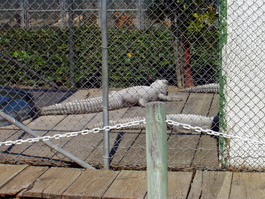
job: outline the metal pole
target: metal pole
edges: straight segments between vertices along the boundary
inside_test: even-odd
[[[107,24],[107,0],[101,0],[101,24],[102,44],[102,83],[103,91],[102,89],[103,107],[103,125],[108,127],[109,123],[108,100],[108,45]],[[110,166],[110,160],[109,153],[110,149],[109,144],[109,130],[105,130],[104,133],[104,144],[103,148],[104,152],[103,158],[104,156],[104,168],[109,170]]]
[[[136,16],[137,20],[137,28],[141,30],[144,28],[144,18],[143,5],[142,0],[137,0],[137,4],[136,2],[137,8],[137,18]]]
[[[88,169],[95,169],[95,168],[83,161],[76,157],[72,154],[55,144],[48,140],[47,141],[43,140],[39,140],[51,148],[57,151],[75,162],[81,166]],[[2,117],[19,128],[23,130],[31,135],[36,138],[41,137],[41,136],[34,131],[30,129],[23,124],[18,121],[12,117],[0,110],[0,116]]]
[[[167,162],[167,142],[166,121],[165,123],[166,117],[166,108],[165,103],[161,102],[151,102],[146,105],[146,147],[147,169],[147,178],[148,198],[153,199],[168,199],[168,174],[167,167],[168,169]]]
[[[66,20],[66,8],[65,10],[66,4],[65,0],[60,0],[60,28],[64,28],[66,25],[65,18]]]
[[[69,22],[69,56],[70,78],[69,77],[70,81],[71,88],[73,88],[75,87],[74,78],[74,70],[75,66],[74,59],[74,41],[73,24],[73,0],[70,0],[68,9],[69,19],[68,18]]]
[[[28,0],[20,0],[21,12],[21,20],[19,26],[20,24],[20,28],[25,28],[25,29],[29,28],[28,13]]]

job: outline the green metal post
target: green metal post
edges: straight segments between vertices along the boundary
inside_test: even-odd
[[[151,102],[146,105],[146,146],[147,168],[147,178],[148,198],[153,199],[168,199],[168,173],[167,168],[168,170],[167,159],[167,146],[166,117],[166,108],[165,103],[161,102]]]

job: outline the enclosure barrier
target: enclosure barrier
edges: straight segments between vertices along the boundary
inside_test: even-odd
[[[254,140],[264,141],[264,133],[265,128],[264,123],[265,105],[264,98],[265,94],[264,90],[265,86],[264,76],[265,77],[264,66],[265,55],[264,38],[265,34],[264,17],[265,5],[263,0],[249,0],[239,1],[227,0],[227,31],[223,34],[227,34],[227,39],[224,44],[223,53],[223,74],[226,81],[224,87],[224,93],[225,103],[223,108],[225,121],[224,129],[227,133],[241,137],[248,137]],[[260,170],[264,170],[265,166],[264,151],[264,145],[256,145],[249,143],[245,143],[242,139],[241,141],[229,140],[227,148],[227,162],[230,168],[244,168]]]
[[[210,118],[216,116],[220,118],[220,130],[212,131],[211,127],[204,128],[192,124],[193,121],[179,121],[167,120],[168,142],[168,168],[174,170],[191,170],[195,169],[264,171],[264,106],[264,35],[264,0],[204,0],[189,1],[109,0],[107,6],[98,0],[54,1],[2,0],[0,4],[0,69],[1,76],[0,85],[0,108],[6,112],[19,113],[19,108],[23,109],[25,104],[17,103],[23,95],[16,96],[13,91],[21,90],[31,96],[31,102],[37,107],[32,107],[32,118],[21,122],[45,139],[54,139],[53,142],[73,155],[98,168],[102,168],[104,164],[116,169],[145,169],[145,128],[134,126],[126,125],[112,131],[108,128],[101,128],[100,133],[93,126],[103,119],[101,111],[80,114],[70,113],[59,115],[40,115],[42,109],[58,103],[93,101],[99,104],[98,98],[104,103],[105,118],[104,127],[115,126],[107,123],[134,118],[133,123],[144,116],[144,108],[135,104],[128,106],[119,106],[118,110],[109,110],[108,103],[117,103],[112,101],[108,102],[108,93],[135,86],[150,86],[156,79],[167,79],[169,96],[178,96],[183,100],[166,102],[167,114],[192,114],[197,116]],[[35,142],[30,134],[11,125],[0,127],[1,158],[0,162],[17,164],[26,163],[40,165],[74,166],[73,162],[40,142]],[[10,91],[3,90],[5,86],[11,87]],[[83,103],[74,107],[86,107]],[[106,131],[104,143],[102,132]],[[102,38],[108,39],[108,45]]]

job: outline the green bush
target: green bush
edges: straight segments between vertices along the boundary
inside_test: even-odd
[[[122,30],[112,29],[108,31],[109,37],[108,45],[109,47],[109,59],[108,57],[110,84],[114,87],[121,87],[139,84],[147,84],[151,81],[158,78],[164,78],[169,80],[173,85],[175,80],[175,71],[171,32],[169,28],[162,27],[145,30]],[[1,32],[0,41],[0,51],[13,57],[18,61],[46,78],[54,82],[59,86],[70,87],[69,52],[69,29],[50,28],[48,29],[31,29],[27,30],[17,29],[11,29]],[[73,60],[75,65],[74,74],[74,82],[78,88],[85,87],[101,87],[101,61],[102,57],[101,38],[101,32],[99,28],[78,27],[73,29],[74,35],[74,53]],[[11,63],[7,60],[0,57],[1,74],[2,78],[0,84],[5,85],[19,84],[24,86],[39,87],[47,86],[44,82]],[[195,65],[205,61],[214,65],[218,58],[218,46],[214,43],[210,49],[208,45],[203,45],[203,37],[198,40],[194,39],[192,46],[192,56],[196,58],[194,67],[199,67]],[[217,41],[218,36],[215,35]]]

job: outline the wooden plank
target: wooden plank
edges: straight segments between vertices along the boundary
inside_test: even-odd
[[[220,199],[228,199],[229,197],[231,183],[232,177],[232,172],[221,172],[205,171],[201,171],[197,170],[196,173],[192,183],[191,186],[190,193],[189,191],[188,199],[202,198],[206,198],[213,199],[211,198]],[[238,197],[236,198],[240,198],[242,197]]]
[[[192,178],[193,173],[191,172],[169,172],[168,175],[168,199],[176,199],[174,198],[182,199],[186,199],[189,191],[190,185]]]
[[[202,191],[203,171],[199,170],[198,171],[197,170],[190,186],[190,191],[188,195],[187,199],[200,199],[201,197]]]
[[[109,111],[109,120],[117,120],[124,117],[129,110],[129,107],[125,107],[127,108],[124,108],[116,110]],[[100,123],[101,122],[104,120],[101,119]],[[103,112],[102,114],[102,118],[103,118]]]
[[[47,130],[46,132],[42,132],[41,135],[49,135],[51,136],[55,134],[61,133],[65,133],[71,131],[77,131],[83,129],[84,127],[96,114],[85,114],[83,115],[71,115],[67,116],[63,115],[47,116],[43,116],[39,118],[33,123],[31,124],[30,128],[35,129]],[[58,157],[54,160],[64,159],[63,155],[57,155],[56,151],[52,150],[44,144],[40,142],[33,144],[27,149],[23,152],[28,156],[33,156],[44,157],[47,165],[47,159]],[[84,96],[89,92],[86,90],[79,90],[63,102],[67,102],[75,100],[86,97]],[[54,143],[62,146],[70,140],[68,139],[60,139],[58,140],[50,140]],[[93,91],[93,95],[98,95],[96,91]],[[69,160],[67,157],[65,160]],[[52,161],[51,164],[55,164]]]
[[[173,169],[180,168],[190,168],[190,167],[192,163],[198,142],[200,138],[200,135],[192,135],[178,134],[172,133],[169,138],[168,143],[168,166]]]
[[[212,101],[213,95],[214,94],[196,93],[191,93],[188,99],[182,112],[184,114],[194,114],[199,115],[206,116],[208,115],[210,106]]]
[[[33,186],[22,194],[23,197],[54,198],[56,198],[61,197],[62,193],[81,175],[82,171],[82,169],[67,168],[60,168],[52,167],[36,180]]]
[[[28,92],[33,96],[34,100],[34,102],[38,108],[43,108],[41,107],[52,105],[58,103],[59,103],[64,100],[68,98],[76,92],[77,91],[65,90],[64,91],[58,90],[29,90]]]
[[[1,142],[8,141],[13,141],[19,139],[23,139],[26,133],[25,133],[21,130],[17,129],[15,130],[11,129],[9,130],[0,130],[0,140]],[[1,153],[8,151],[8,150],[10,147],[10,145],[2,145],[1,147],[0,145],[0,149]]]
[[[63,101],[64,102],[68,102],[81,99],[85,99],[89,97],[89,98],[101,96],[102,94],[102,93],[101,89],[82,89],[75,92],[75,93]]]
[[[135,140],[139,134],[139,131],[130,130],[126,130],[126,131],[119,132],[115,132],[117,133],[116,139],[111,149],[111,158],[112,156],[111,162],[111,166],[114,167],[118,167],[119,163],[125,156]]]
[[[43,116],[39,117],[28,125],[27,126],[31,129],[35,131],[42,130],[44,131],[45,130],[47,131],[51,129],[63,120],[66,116],[62,115],[55,115],[57,116],[50,115],[46,115],[48,116]]]
[[[109,111],[109,120],[116,120],[122,118],[124,114],[128,111],[128,108],[124,108],[122,109],[121,109]],[[103,123],[103,112],[98,113],[90,122],[89,120],[89,122],[86,126],[85,128],[89,129],[93,129],[95,124],[102,123]]]
[[[51,136],[55,134],[63,134],[69,132],[78,131],[83,129],[86,124],[97,114],[82,114],[80,115],[70,115],[61,120],[58,124],[51,129],[52,130],[48,132],[44,135],[48,135]],[[43,143],[39,142],[34,144],[29,148],[27,150],[22,153],[29,156],[35,156],[47,158],[55,160],[66,161],[70,161],[69,159],[54,150],[52,150]],[[69,142],[72,138],[63,138],[59,139],[54,139],[50,140],[54,143],[62,147]]]
[[[63,148],[77,157],[82,160],[85,160],[98,146],[102,141],[102,133],[89,133],[91,134],[84,135],[80,135],[76,137],[71,138],[63,147]],[[55,153],[53,158],[56,159],[64,160],[65,161],[69,160],[69,159],[58,153]]]
[[[88,163],[93,165],[94,166],[102,168],[104,164],[103,153],[103,133],[97,133],[97,136],[100,136],[100,141],[97,147],[89,154],[85,160],[85,162],[89,162]],[[109,136],[109,143],[114,143],[117,138],[117,133],[110,133]]]
[[[188,195],[192,178],[193,173],[191,172],[168,172],[168,199],[186,199]],[[146,195],[145,199],[148,199],[148,196]]]
[[[145,116],[145,109],[144,107],[136,106],[131,106],[131,108],[130,106],[128,110],[123,116],[123,118],[130,118],[137,117],[141,117]]]
[[[180,114],[182,111],[186,103],[189,96],[189,93],[185,93],[184,92],[176,94],[178,95],[184,100],[180,101],[176,101],[168,102],[166,104],[166,114]]]
[[[18,161],[17,156],[19,155],[21,151],[19,151],[19,153],[11,151],[17,145],[2,145],[4,146],[0,146],[0,162],[3,163],[13,164],[14,163],[18,164],[18,163],[22,164],[26,162],[21,163],[23,162]],[[24,139],[29,138],[29,135],[25,132],[21,130],[17,129],[18,130],[11,130],[12,133],[11,134],[9,130],[1,130],[1,135],[3,132],[3,136],[1,136],[3,139],[6,138],[2,141],[14,141],[18,139]],[[28,144],[22,144],[23,146],[24,147],[23,150],[28,147]],[[16,127],[12,126],[10,126],[6,128],[16,129]],[[18,146],[21,147],[23,147],[22,146]]]
[[[219,94],[215,94],[212,101],[209,112],[208,116],[210,117],[217,116],[219,111],[219,102],[220,98]]]
[[[0,127],[0,141],[11,141],[19,139],[23,139],[23,137],[26,133],[14,125],[10,125],[8,126]],[[1,151],[6,151],[10,146],[3,145],[1,146],[0,147]],[[33,120],[29,119],[22,122],[23,124],[27,125]]]
[[[119,174],[115,180],[107,191],[102,198],[105,199],[109,198],[113,198],[118,199],[118,198],[122,199],[129,198],[136,198],[140,199],[145,197],[147,190],[146,184],[147,179],[146,172],[142,171],[141,172],[137,171],[132,171],[124,170],[119,173]]]
[[[256,198],[264,198],[265,192],[264,186],[265,182],[265,173],[260,173],[262,172],[256,173],[251,172],[249,173],[245,172],[241,173],[234,172],[233,175],[231,190],[230,197],[228,197],[232,199],[237,198],[243,199]]]
[[[141,131],[143,132],[140,132],[132,146],[129,149],[122,160],[119,162],[119,166],[123,168],[128,168],[141,169],[145,169],[146,167],[146,138],[145,131]]]
[[[68,189],[63,193],[62,198],[63,199],[80,199],[78,198],[86,199],[90,199],[101,198],[108,189],[109,188],[111,184],[119,173],[118,171],[102,170],[92,170],[88,169],[83,173],[82,173]]]
[[[119,148],[114,150],[116,151],[116,152],[111,162],[111,166],[116,167],[120,166],[122,168],[130,167],[133,168],[138,169],[147,167],[146,166],[146,151],[145,146],[146,148],[145,142],[146,138],[145,135],[145,131],[141,131],[144,133],[142,134],[141,135],[140,130],[126,130],[128,131],[123,131],[117,134],[117,137],[115,141],[118,146],[119,147],[112,147],[115,148]],[[121,141],[118,140],[120,139]]]
[[[24,143],[20,145],[16,145],[10,146],[7,152],[13,155],[8,157],[14,159],[18,162],[24,163],[28,163],[33,162],[33,163],[38,165],[39,161],[41,166],[43,163],[42,156],[47,164],[47,158],[49,158],[54,155],[54,151],[42,142],[37,142],[35,143]],[[66,117],[62,115],[59,116],[43,116],[38,118],[29,124],[28,127],[30,128],[37,133],[42,136],[44,135],[58,123]],[[27,133],[23,136],[23,139],[32,138],[32,136]],[[13,140],[17,140],[14,136]]]
[[[197,145],[194,145],[194,154],[193,161],[194,161],[191,165],[191,167],[195,168],[199,167],[200,168],[208,167],[206,168],[218,168],[217,146],[217,140],[207,135],[203,136],[201,136],[199,140]],[[208,116],[209,113],[211,109],[210,108],[214,98],[214,94],[195,93],[191,93],[191,94],[183,111],[183,113],[187,113],[189,112],[195,114],[204,116]],[[214,109],[211,110],[214,111]]]
[[[25,191],[27,189],[31,186],[32,186],[36,179],[41,175],[47,170],[48,170],[48,167],[39,167],[29,166],[21,172],[8,183],[3,187],[0,190],[0,195],[2,196],[15,195],[21,192],[21,191]]]
[[[10,165],[0,164],[0,188],[2,187],[13,178],[17,175],[28,166],[26,165]]]
[[[208,135],[202,135],[200,139],[199,144],[196,150],[195,156],[191,166],[197,168],[219,168],[218,151],[218,143],[217,139]]]
[[[94,149],[91,153],[87,155],[87,159],[86,157],[85,161],[95,166],[102,167],[104,161],[103,158],[103,132],[99,132],[101,133],[96,133],[98,134],[94,136],[100,136],[101,138],[101,140],[98,144],[97,148]],[[127,112],[128,108],[124,108],[122,109],[111,111],[109,113],[109,118],[111,118],[114,120],[120,119],[123,115]],[[115,142],[119,137],[117,133],[110,132],[109,135],[109,140],[110,146],[113,146]],[[95,123],[102,122],[102,118],[102,114],[100,114],[101,117],[99,118],[95,118],[93,119],[95,120],[91,121],[90,126],[93,126]],[[115,151],[111,151],[112,154]],[[112,150],[111,148],[110,150]]]
[[[25,143],[21,145],[17,145],[9,146],[5,147],[6,153],[1,155],[1,162],[11,162],[30,163],[42,165],[48,163],[50,158],[55,155],[53,150],[52,150],[44,144],[40,142],[36,143]],[[42,116],[38,118],[29,124],[28,127],[35,131],[41,135],[44,135],[52,129],[56,130],[47,134],[52,135],[57,134],[60,129],[54,129],[54,127],[61,123],[65,130],[69,130],[69,123],[76,127],[76,126],[80,125],[80,116],[76,116],[74,120],[73,118],[67,120],[65,115],[58,115],[54,116],[50,115],[48,116]],[[33,137],[19,130],[20,134],[14,133],[12,137],[7,137],[11,140],[15,140],[19,138],[27,139]],[[66,101],[72,101],[80,97],[84,97],[85,92],[87,95],[87,91],[76,92],[73,96],[69,97]],[[84,117],[83,121],[87,123],[87,117]],[[54,164],[57,165],[57,163],[53,161],[50,165]],[[91,94],[97,95],[95,91]],[[23,156],[19,155],[22,154]]]
[[[91,114],[86,114],[74,115],[70,115],[65,118],[52,129],[52,132],[48,133],[53,135],[54,133],[59,134],[63,134],[69,132],[79,131],[84,129],[88,122],[92,120],[97,114],[98,113],[93,113]],[[53,140],[53,142],[62,146],[68,141],[70,140],[68,139],[56,139],[58,140]]]

